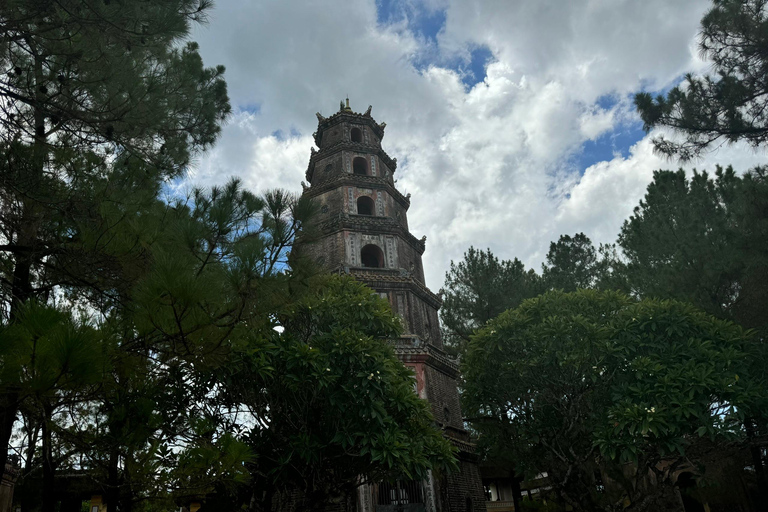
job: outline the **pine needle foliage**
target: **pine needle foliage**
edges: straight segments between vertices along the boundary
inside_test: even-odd
[[[656,98],[645,92],[635,96],[635,103],[647,130],[657,127],[671,128],[682,140],[668,139],[663,136],[654,138],[655,149],[661,154],[687,161],[723,144],[742,141],[756,148],[764,148],[768,138],[768,62],[768,12],[766,0],[714,0],[714,5],[702,19],[699,48],[703,57],[712,61],[713,75],[699,76],[688,74],[683,84]]]

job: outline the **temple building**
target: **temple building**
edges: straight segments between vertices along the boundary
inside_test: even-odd
[[[381,146],[386,123],[377,123],[371,116],[371,106],[362,114],[351,111],[348,99],[334,115],[326,118],[318,113],[318,127],[313,137],[319,150],[312,149],[304,186],[304,195],[314,198],[320,209],[316,226],[319,236],[304,248],[305,253],[330,271],[351,274],[388,300],[403,322],[404,334],[394,342],[396,352],[405,365],[415,370],[417,394],[430,403],[434,417],[448,440],[458,448],[459,471],[441,478],[431,477],[425,482],[399,482],[395,485],[374,485],[360,488],[357,499],[357,511],[362,512],[383,512],[398,510],[436,512],[485,510],[485,500],[474,448],[464,427],[457,386],[458,366],[443,350],[438,315],[442,300],[425,285],[422,261],[426,237],[416,238],[409,232],[407,214],[411,195],[404,195],[395,188],[396,159],[390,158]]]

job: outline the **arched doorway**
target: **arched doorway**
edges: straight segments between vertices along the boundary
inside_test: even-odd
[[[373,244],[368,244],[361,249],[361,262],[364,267],[375,268],[384,268],[384,256],[382,250],[377,246]]]
[[[368,175],[368,167],[367,160],[363,157],[357,157],[353,159],[353,173],[357,175]]]
[[[361,129],[357,128],[352,128],[351,133],[351,141],[353,142],[362,143],[363,139],[362,133]]]
[[[367,215],[371,216],[374,215],[374,211],[375,205],[373,200],[369,197],[365,196],[362,196],[357,199],[357,213],[360,215]]]

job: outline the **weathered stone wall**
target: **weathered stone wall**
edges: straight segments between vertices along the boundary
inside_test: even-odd
[[[371,147],[377,149],[381,147],[381,140],[370,126],[373,120],[361,120],[352,121],[342,121],[323,131],[320,144],[320,148],[327,148],[341,142],[352,142],[352,131],[355,127],[361,130],[362,140],[359,144]]]
[[[459,464],[459,470],[444,477],[440,483],[440,493],[443,498],[443,503],[447,502],[448,507],[443,506],[443,512],[454,511],[464,511],[485,512],[486,506],[481,477],[476,459],[464,459],[460,457]],[[470,499],[472,509],[467,505]]]
[[[313,164],[313,170],[311,182],[312,186],[319,187],[336,178],[342,171],[343,167],[342,152],[338,152],[336,153],[332,153],[317,159]]]
[[[458,429],[463,429],[463,420],[461,412],[456,380],[448,375],[431,367],[427,367],[426,372],[425,379],[427,387],[427,395],[436,421],[443,426],[449,426]]]

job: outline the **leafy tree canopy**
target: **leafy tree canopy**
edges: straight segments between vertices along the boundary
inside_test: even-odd
[[[463,407],[480,434],[480,441],[491,454],[514,462],[519,472],[532,476],[546,471],[560,499],[577,510],[621,510],[627,500],[633,510],[651,510],[670,497],[674,469],[712,449],[715,443],[740,439],[745,410],[766,392],[751,376],[745,357],[749,336],[740,327],[708,315],[682,302],[645,299],[639,302],[617,292],[582,290],[573,293],[551,292],[525,302],[490,322],[471,342],[463,362]],[[597,493],[595,471],[602,471],[619,484],[618,492]],[[651,471],[656,476],[657,486],[640,485]]]
[[[471,246],[464,255],[464,259],[457,263],[452,262],[441,291],[443,295],[443,304],[440,312],[444,337],[449,349],[458,353],[475,331],[504,311],[517,307],[523,300],[534,297],[548,290],[558,289],[566,291],[596,287],[603,289],[627,289],[615,245],[603,245],[596,249],[591,240],[583,233],[578,233],[573,236],[561,235],[557,241],[551,243],[540,276],[532,269],[526,270],[522,262],[515,258],[511,260],[500,260],[488,249],[480,251]]]
[[[151,247],[162,230],[162,208],[156,199],[165,180],[182,175],[193,156],[213,144],[230,109],[221,67],[205,68],[194,43],[183,44],[192,23],[202,20],[210,3],[204,0],[183,0],[176,2],[146,2],[138,0],[107,2],[9,0],[3,3],[0,26],[0,196],[0,309],[4,327],[22,321],[27,325],[47,321],[52,303],[63,300],[72,311],[111,313],[125,305],[137,283],[152,264]],[[0,467],[4,466],[12,428],[29,395],[14,363],[0,383]],[[49,429],[50,410],[41,416],[32,408],[26,418]],[[51,451],[45,453],[48,475],[55,469]],[[67,322],[77,326],[76,314],[66,313]],[[95,338],[115,340],[103,332]],[[32,301],[41,306],[36,310],[28,306]],[[34,347],[46,353],[50,348]],[[77,366],[65,365],[68,372]]]
[[[310,280],[308,290],[287,303],[275,316],[276,329],[253,332],[252,341],[238,357],[238,363],[226,372],[226,399],[234,409],[244,409],[254,420],[234,428],[242,431],[241,441],[247,445],[253,456],[249,462],[250,482],[239,490],[238,498],[244,505],[254,499],[266,501],[267,510],[276,491],[286,493],[298,490],[304,501],[303,508],[321,510],[330,500],[351,493],[360,483],[399,478],[424,479],[428,469],[443,470],[455,468],[452,448],[433,426],[428,404],[415,394],[413,375],[397,358],[387,340],[400,334],[400,324],[386,301],[351,277],[321,276]]]

